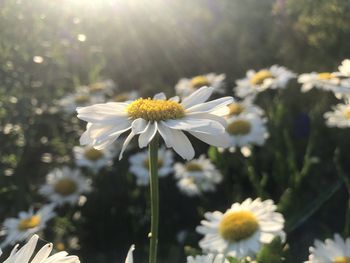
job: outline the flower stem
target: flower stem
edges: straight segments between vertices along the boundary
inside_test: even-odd
[[[149,259],[149,263],[157,263],[157,255],[158,235],[159,213],[159,204],[158,169],[158,138],[156,135],[149,145],[149,154],[150,186],[151,208],[151,231],[149,236],[150,238]]]

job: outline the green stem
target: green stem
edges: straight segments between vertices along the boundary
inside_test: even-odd
[[[149,154],[150,186],[151,208],[151,231],[149,236],[150,240],[149,263],[157,263],[157,255],[158,235],[159,213],[159,204],[158,169],[158,137],[155,137],[149,145]]]

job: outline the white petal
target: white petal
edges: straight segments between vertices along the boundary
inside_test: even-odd
[[[126,258],[125,263],[133,263],[133,250],[136,248],[134,247],[136,246],[132,245],[129,250]]]
[[[149,122],[141,118],[139,118],[135,120],[132,123],[132,130],[134,134],[138,134],[144,132],[147,128],[149,124]]]
[[[152,123],[154,124],[150,123],[149,123],[148,127],[145,131],[140,134],[139,139],[139,147],[142,148],[146,147],[152,140],[154,137],[157,131],[158,127],[157,122]]]
[[[158,100],[166,100],[166,95],[162,92],[163,93],[159,93],[155,95],[154,95],[153,99]]]
[[[187,97],[181,102],[181,105],[186,109],[196,105],[204,102],[210,97],[213,92],[214,88],[205,86],[197,90]]]
[[[180,97],[179,96],[175,96],[170,98],[169,97],[169,101],[179,102],[180,101]]]
[[[233,102],[233,98],[231,97],[225,97],[218,99],[204,103],[198,104],[191,107],[186,110],[187,113],[193,113],[197,112],[200,113],[207,112],[211,112],[216,110]]]
[[[189,113],[191,114],[187,114],[188,119],[189,118],[204,119],[209,119],[218,122],[223,126],[225,127],[227,126],[227,122],[224,117],[219,117],[222,115],[217,116],[215,113],[215,115],[210,113]]]
[[[208,119],[207,119],[182,118],[184,119],[173,120],[169,120],[162,122],[166,125],[171,129],[190,131],[199,132],[209,134],[223,133],[225,130],[224,126],[223,126],[218,122]]]
[[[163,138],[167,146],[168,147],[172,147],[176,153],[177,152],[183,159],[189,160],[193,159],[193,158],[195,154],[192,144],[182,131],[175,130],[168,128],[165,124],[164,126],[163,122],[158,124],[158,128],[159,132]]]
[[[191,134],[200,140],[210,145],[212,145],[218,147],[223,147],[225,148],[230,146],[230,137],[227,133],[215,134],[207,134],[195,132],[192,132],[190,131]]]
[[[52,250],[53,246],[51,243],[49,244],[47,244],[40,249],[37,253],[34,258],[31,262],[32,263],[40,263],[49,256]]]
[[[127,138],[126,139],[123,144],[122,149],[119,156],[119,160],[121,160],[123,156],[123,154],[126,148],[132,139],[135,135],[132,131],[131,131]]]

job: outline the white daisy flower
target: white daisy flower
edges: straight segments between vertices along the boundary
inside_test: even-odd
[[[110,79],[101,81],[91,84],[88,86],[89,92],[92,95],[104,96],[113,94],[114,91],[116,87],[115,83]]]
[[[90,146],[85,146],[81,147],[76,145],[73,149],[74,156],[76,165],[79,167],[86,167],[90,169],[95,173],[97,173],[100,169],[111,165],[116,154],[115,150],[111,149],[111,147],[107,147],[103,149],[99,150],[97,150]]]
[[[201,225],[196,228],[197,232],[205,236],[199,243],[200,247],[206,251],[221,253],[241,259],[247,256],[254,255],[260,250],[262,244],[270,243],[276,236],[281,236],[284,240],[285,233],[283,232],[284,220],[282,214],[275,212],[276,208],[272,200],[268,200],[262,201],[258,198],[254,200],[248,198],[242,203],[234,203],[224,214],[218,211],[205,213],[206,220],[202,220]]]
[[[37,233],[42,230],[46,227],[46,223],[56,215],[53,210],[54,210],[54,205],[50,204],[51,205],[45,205],[36,212],[31,208],[30,208],[28,212],[24,211],[19,212],[18,218],[6,218],[3,224],[3,227],[6,233],[6,237],[0,247],[4,247],[8,245],[12,245],[17,242],[25,240],[29,237],[35,233]]]
[[[300,74],[298,78],[298,82],[302,84],[301,91],[303,92],[307,92],[313,88],[317,88],[325,90],[334,90],[341,84],[341,80],[340,79],[335,73],[325,72],[320,73],[314,72],[310,72],[312,73],[308,73]]]
[[[88,122],[87,129],[80,138],[81,145],[90,145],[99,150],[113,143],[121,134],[130,130],[130,132],[124,143],[120,155],[120,159],[128,144],[135,135],[139,135],[138,141],[140,148],[146,147],[158,132],[164,140],[167,147],[172,147],[183,159],[192,159],[195,153],[191,143],[183,131],[186,131],[201,140],[211,145],[224,147],[228,146],[229,138],[225,131],[225,122],[223,116],[227,115],[228,111],[227,105],[233,101],[233,97],[225,97],[211,101],[205,102],[213,92],[213,87],[202,87],[188,97],[179,102],[177,97],[166,100],[166,96],[162,93],[158,94],[152,99],[149,98],[145,99],[141,98],[134,101],[115,103],[111,102],[77,109],[78,114],[78,118]]]
[[[338,68],[340,74],[345,77],[350,77],[350,59],[347,59],[343,60],[341,64]]]
[[[295,73],[292,72],[286,68],[278,65],[274,65],[269,68],[263,69],[258,71],[250,70],[246,72],[246,78],[237,80],[235,90],[234,88],[235,94],[239,97],[244,98],[250,96],[254,96],[259,93],[267,89],[282,89],[286,87],[290,79],[296,77]]]
[[[227,126],[226,131],[230,136],[231,142],[229,150],[233,152],[236,147],[241,147],[256,145],[260,146],[264,144],[266,139],[268,138],[268,132],[266,126],[266,119],[253,113],[243,113],[237,116],[233,116],[227,119]]]
[[[91,191],[91,184],[90,180],[84,177],[78,169],[71,169],[67,167],[60,168],[62,169],[57,168],[50,172],[46,177],[46,184],[40,187],[39,192],[41,194],[50,200],[53,204],[57,205],[61,205],[67,203],[73,205],[77,203],[79,199],[82,194]]]
[[[242,114],[251,113],[260,116],[264,115],[264,110],[262,109],[258,106],[253,104],[251,99],[252,98],[248,97],[241,101],[235,101],[232,103],[228,105],[229,109],[229,114],[225,117],[228,118],[235,116],[238,116]]]
[[[337,104],[334,108],[333,106],[333,111],[327,112],[324,115],[326,122],[327,126],[330,127],[346,128],[350,127],[350,103],[345,103],[347,104]]]
[[[189,79],[188,78],[184,78],[180,79],[178,83],[175,86],[175,88],[176,94],[183,98],[188,96],[200,88],[205,86],[209,86],[214,88],[214,92],[217,93],[221,94],[225,92],[224,87],[225,74],[221,74],[209,73],[210,74],[201,75],[193,77]]]
[[[187,259],[187,263],[228,263],[230,262],[226,259],[224,259],[224,255],[220,254],[217,255],[213,254],[208,254],[206,255],[198,255],[194,257],[192,256],[188,256]]]
[[[190,196],[200,195],[204,192],[210,192],[215,191],[217,184],[221,182],[223,178],[221,174],[211,162],[210,160],[203,155],[202,155],[197,159],[195,159],[185,163],[186,164],[178,163],[174,164],[175,176],[178,180],[177,184],[180,190],[184,193]]]
[[[35,255],[34,252],[39,238],[37,235],[33,235],[30,239],[22,248],[18,250],[19,245],[16,245],[13,249],[10,255],[3,263],[80,263],[78,256],[69,256],[67,252],[63,251],[49,256],[54,246],[50,243],[43,246]],[[1,256],[1,250],[0,253]]]
[[[103,96],[97,95],[91,95],[89,91],[89,88],[85,86],[80,86],[82,87],[78,87],[76,92],[75,93],[71,93],[59,100],[58,104],[62,107],[63,111],[69,114],[75,112],[77,107],[87,106],[99,103],[105,102],[105,98]]]
[[[149,160],[148,151],[146,150],[135,154],[129,158],[130,166],[130,171],[136,176],[137,180],[137,184],[144,186],[149,184]],[[173,152],[165,149],[161,147],[158,151],[158,177],[164,177],[168,175],[173,171]]]
[[[114,96],[113,95],[110,101],[113,102],[122,102],[134,100],[138,98],[139,97],[139,93],[136,91],[133,91],[129,92],[124,92]]]
[[[345,240],[338,234],[334,234],[334,239],[326,239],[324,243],[315,239],[314,246],[309,248],[310,253],[308,261],[305,261],[305,263],[350,263],[350,237]]]

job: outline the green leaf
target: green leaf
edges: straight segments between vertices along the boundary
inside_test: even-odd
[[[283,245],[280,238],[276,237],[270,244],[264,245],[260,251],[257,256],[257,262],[260,263],[277,263],[284,262],[284,256]]]

